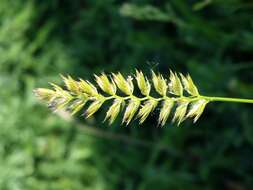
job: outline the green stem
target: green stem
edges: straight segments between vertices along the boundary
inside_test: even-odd
[[[235,98],[219,97],[215,97],[201,96],[201,98],[203,98],[209,101],[218,101],[227,102],[231,102],[246,103],[253,103],[253,99],[247,99]]]
[[[165,96],[160,98],[156,98],[151,96],[142,97],[137,97],[133,95],[131,95],[123,97],[119,96],[115,94],[115,95],[110,96],[106,97],[104,97],[104,100],[109,100],[118,98],[119,99],[125,100],[130,99],[132,98],[137,99],[140,101],[149,100],[147,99],[152,99],[158,101],[160,101],[168,99],[168,98],[173,101],[177,101],[184,100],[189,101],[191,102],[196,101],[200,99],[204,99],[208,101],[212,101],[229,102],[246,103],[253,103],[253,99],[247,99],[237,98],[219,97],[201,96],[191,97],[187,97],[183,96],[179,97],[169,97]]]
[[[144,101],[150,99],[154,100],[159,101],[170,99],[172,101],[178,101],[183,100],[194,101],[199,99],[199,97],[195,97],[191,98],[183,96],[177,97],[171,97],[165,96],[158,98],[151,96],[150,95],[142,97],[138,97],[133,95],[130,95],[122,97],[115,94],[116,95],[112,95],[110,96],[104,97],[104,100],[118,99],[125,100],[132,99],[136,99],[140,101]]]

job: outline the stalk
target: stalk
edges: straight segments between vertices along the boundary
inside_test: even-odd
[[[225,102],[230,102],[245,103],[253,103],[253,99],[248,99],[236,98],[220,97],[213,97],[205,96],[201,96],[201,98],[203,98],[209,101],[214,101],[218,102],[216,101]]]

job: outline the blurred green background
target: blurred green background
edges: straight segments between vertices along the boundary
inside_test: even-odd
[[[203,94],[223,96],[253,98],[253,2],[244,0],[188,0],[139,0],[131,1],[109,0],[0,0],[0,172],[0,190],[25,190],[29,189],[44,190],[82,190],[86,189],[97,190],[126,189],[151,190],[155,189],[192,190],[214,189],[241,190],[251,189],[253,185],[253,132],[252,105],[221,103],[210,104],[197,124],[193,125],[189,120],[179,128],[169,123],[164,128],[156,128],[157,113],[155,113],[140,127],[135,121],[127,127],[121,126],[119,120],[111,126],[102,122],[107,108],[105,107],[90,120],[85,120],[81,115],[71,119],[64,112],[60,115],[54,114],[34,98],[32,90],[37,87],[48,87],[48,81],[62,84],[59,73],[92,80],[94,73],[119,71],[125,74],[133,73],[136,67],[149,75],[150,68],[167,76],[169,69],[182,72],[189,72]]]

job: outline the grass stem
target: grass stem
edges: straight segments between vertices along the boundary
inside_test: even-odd
[[[226,102],[230,102],[245,103],[253,103],[253,99],[249,99],[235,98],[219,97],[215,97],[201,96],[203,98],[209,101],[217,101]]]

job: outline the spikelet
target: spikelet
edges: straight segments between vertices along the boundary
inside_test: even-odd
[[[121,91],[127,95],[131,95],[133,93],[134,87],[132,81],[132,77],[130,76],[128,76],[127,80],[119,73],[117,74],[113,74],[113,78],[117,86]]]
[[[109,119],[109,123],[112,124],[116,118],[120,111],[121,106],[123,101],[120,99],[115,99],[114,102],[107,112],[106,115],[105,120],[108,119]]]
[[[164,100],[163,103],[162,108],[160,112],[158,122],[161,126],[165,125],[166,122],[170,114],[172,107],[173,109],[174,101],[170,100]]]
[[[87,100],[78,99],[76,100],[70,105],[71,115],[73,115],[80,111],[84,106],[86,104]]]
[[[127,126],[130,123],[134,116],[136,112],[137,112],[140,105],[140,101],[136,99],[131,99],[127,107],[126,108],[123,118],[123,123],[125,122]]]
[[[173,71],[170,71],[170,75],[169,79],[170,79],[169,87],[169,91],[170,93],[178,96],[182,96],[183,94],[183,89],[182,84],[177,74],[172,72]]]
[[[184,88],[188,93],[189,94],[193,96],[198,96],[199,94],[197,87],[196,87],[191,78],[190,75],[186,75],[188,76],[186,77],[182,74],[180,72],[180,74]]]
[[[140,124],[144,122],[150,113],[154,110],[158,103],[158,101],[153,99],[149,99],[151,100],[147,100],[139,111],[138,116],[140,119]]]
[[[50,102],[53,97],[54,97],[55,91],[53,90],[48,89],[44,88],[38,88],[34,90],[34,93],[36,97],[44,101]]]
[[[185,117],[187,110],[187,109],[189,102],[187,101],[180,101],[179,103],[178,101],[178,105],[177,107],[172,121],[175,122],[177,121],[178,123],[179,126],[180,124],[186,117]]]
[[[77,83],[73,80],[71,76],[65,77],[62,75],[61,76],[62,78],[68,91],[69,91],[73,93],[78,94],[80,92],[80,88],[78,84],[79,83]]]
[[[130,76],[124,78],[122,74],[120,73],[109,75],[103,73],[99,75],[94,75],[97,85],[103,92],[103,94],[98,91],[97,87],[90,82],[82,79],[76,80],[69,76],[66,77],[62,76],[66,89],[64,89],[52,83],[52,89],[39,88],[34,91],[36,96],[42,100],[48,103],[48,105],[56,110],[61,108],[65,108],[74,114],[82,110],[85,106],[87,102],[91,102],[86,109],[85,114],[86,118],[90,117],[101,108],[105,101],[113,100],[113,102],[106,113],[105,120],[108,120],[110,124],[114,122],[121,110],[125,110],[123,116],[122,123],[129,124],[134,118],[138,118],[140,124],[144,122],[153,111],[158,107],[160,107],[158,121],[159,125],[163,126],[172,114],[172,110],[175,110],[171,120],[179,125],[187,118],[192,118],[195,123],[202,114],[210,99],[200,95],[197,88],[189,75],[185,76],[181,73],[175,73],[171,71],[167,80],[160,74],[151,71],[151,81],[148,80],[141,71],[136,70],[136,73],[134,77]],[[134,85],[136,83],[142,95],[138,98],[134,93]],[[150,95],[152,89],[151,86],[154,86],[153,91],[157,95],[154,97]],[[122,96],[116,93],[118,89],[125,95]],[[135,83],[132,80],[135,79]]]
[[[187,115],[187,117],[194,117],[194,124],[197,121],[202,114],[208,101],[204,100],[205,99],[201,99],[195,102],[193,102]]]
[[[109,80],[107,76],[103,73],[99,76],[95,75],[96,81],[99,86],[104,92],[109,94],[112,95],[116,94],[116,86],[114,82],[112,80],[112,84]]]
[[[98,92],[95,86],[88,81],[85,81],[81,79],[80,80],[78,83],[79,87],[80,85],[80,90],[84,93],[91,96],[92,97],[97,96],[98,94]]]
[[[87,109],[85,114],[86,116],[86,118],[88,118],[94,114],[94,113],[98,111],[98,109],[102,106],[103,102],[104,101],[96,100],[95,101],[91,103],[91,104]]]
[[[135,77],[139,88],[142,94],[142,95],[147,96],[149,95],[151,88],[151,86],[148,80],[146,79],[141,71],[136,70],[136,77]]]
[[[167,90],[167,82],[160,74],[156,75],[152,70],[152,79],[156,92],[158,93],[162,96],[166,96]]]

